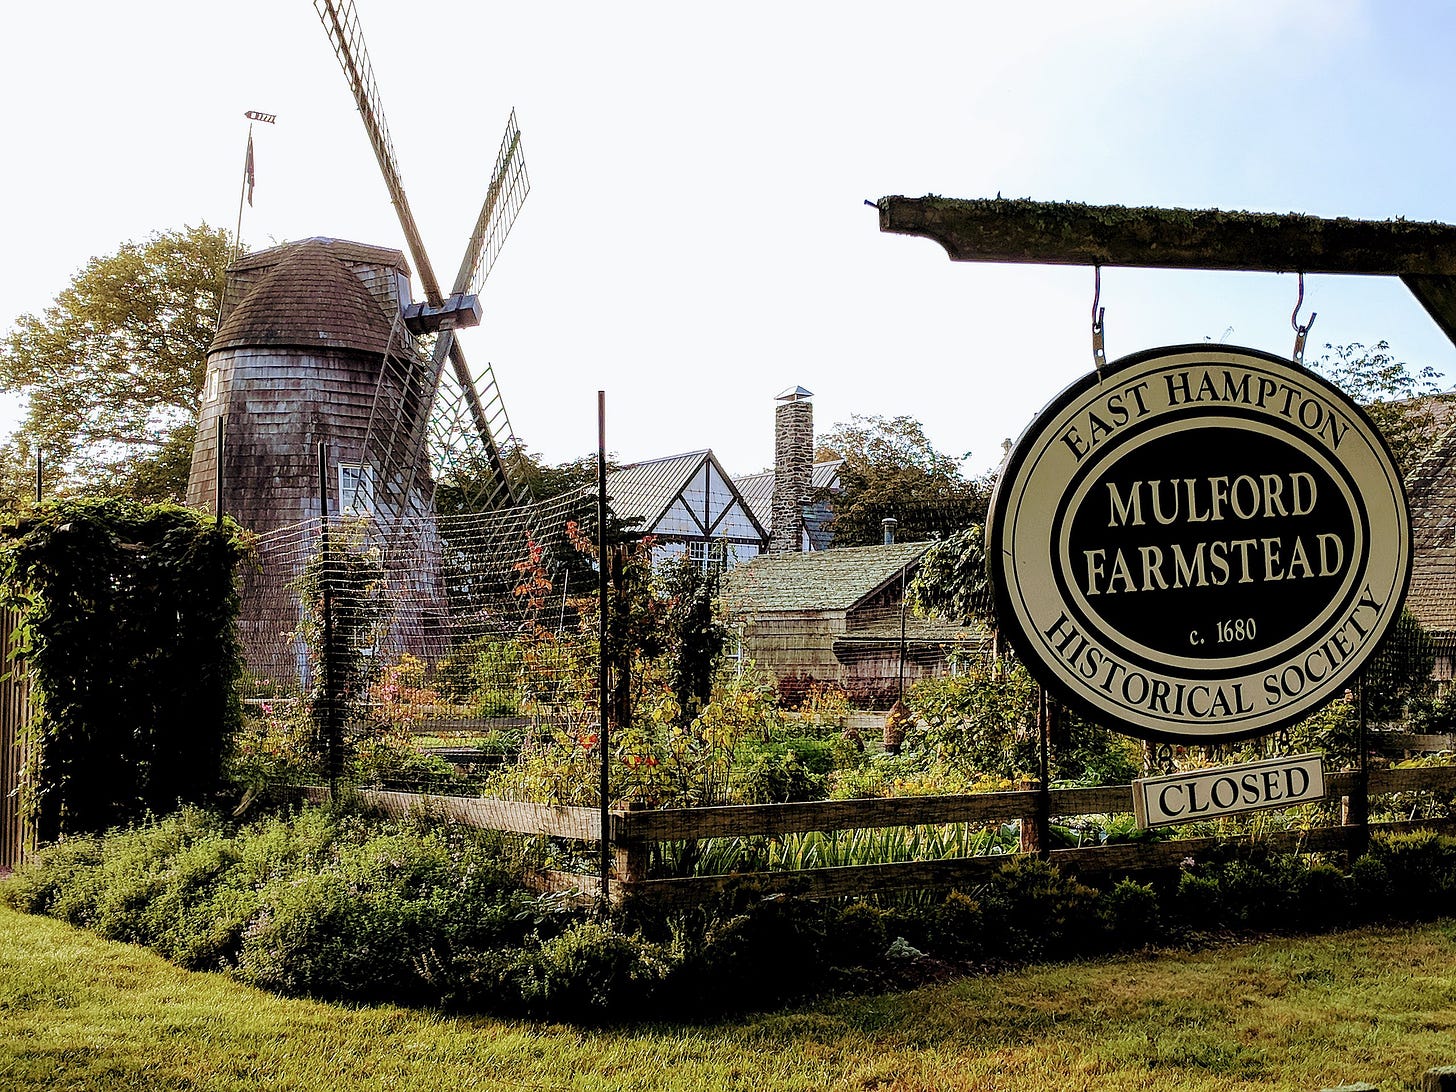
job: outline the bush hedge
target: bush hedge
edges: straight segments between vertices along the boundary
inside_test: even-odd
[[[1268,852],[1259,847],[1226,848],[1146,884],[1126,878],[1094,889],[1035,857],[1010,857],[989,881],[974,888],[872,901],[814,901],[766,891],[748,879],[691,909],[668,912],[628,906],[611,921],[597,921],[562,896],[537,895],[522,888],[523,856],[498,836],[450,825],[369,820],[342,812],[311,809],[239,824],[196,807],[124,830],[70,838],[51,846],[0,885],[0,897],[13,908],[54,916],[114,939],[147,945],[188,969],[218,970],[279,993],[358,1001],[395,1000],[466,1010],[590,1022],[657,1017],[706,1017],[778,1005],[826,990],[880,988],[980,967],[1133,948],[1225,930],[1327,929],[1366,921],[1434,916],[1449,908],[1456,893],[1456,839],[1425,833],[1374,836],[1369,853],[1347,871],[1322,861]]]
[[[98,831],[185,803],[206,802],[224,787],[224,764],[240,721],[235,688],[242,664],[234,624],[238,609],[235,569],[250,550],[238,525],[170,504],[149,506],[116,497],[45,501],[0,526],[0,602],[19,611],[21,626],[19,646],[0,651],[5,659],[24,657],[37,701],[27,735],[30,767],[20,799],[41,840]]]

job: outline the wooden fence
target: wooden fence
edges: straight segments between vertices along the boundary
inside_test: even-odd
[[[963,824],[986,825],[1020,822],[1022,853],[1038,852],[1051,819],[1132,813],[1132,786],[1109,787],[1014,791],[952,796],[908,797],[682,809],[611,811],[609,835],[614,865],[607,892],[613,900],[640,898],[668,904],[693,903],[743,877],[737,874],[650,879],[647,868],[654,844],[719,838],[784,835],[804,832]],[[415,811],[488,829],[599,844],[601,834],[600,812],[594,808],[554,806],[489,799],[359,790],[357,801],[369,810],[400,817]],[[992,874],[1011,854],[753,873],[755,883],[766,891],[781,890],[818,898],[862,895],[908,889],[975,884]],[[1333,851],[1360,852],[1370,832],[1421,829],[1456,831],[1456,818],[1361,824],[1349,818],[1362,814],[1358,773],[1327,774],[1325,802],[1342,802],[1342,824],[1272,831],[1258,839],[1273,848],[1296,852]],[[1049,850],[1045,855],[1060,868],[1081,874],[1133,874],[1176,866],[1182,861],[1230,840],[1204,837],[1167,839]],[[1368,797],[1399,793],[1456,791],[1456,765],[1369,771]],[[543,888],[574,889],[593,899],[601,895],[598,876],[556,872],[538,876]],[[314,799],[326,798],[326,789],[313,789]]]

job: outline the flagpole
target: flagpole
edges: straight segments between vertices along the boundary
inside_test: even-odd
[[[241,252],[241,223],[243,212],[243,204],[246,197],[253,165],[253,148],[252,139],[254,122],[250,119],[242,176],[234,240],[234,260]]]
[[[242,253],[241,228],[244,200],[251,206],[254,181],[254,164],[253,131],[255,121],[270,124],[276,124],[276,115],[259,111],[249,110],[243,115],[249,120],[249,124],[243,169],[235,233],[234,259]]]

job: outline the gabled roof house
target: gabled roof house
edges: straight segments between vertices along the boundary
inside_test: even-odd
[[[635,521],[633,529],[655,537],[654,559],[665,559],[686,554],[709,568],[726,569],[759,554],[767,546],[768,533],[710,449],[629,464],[609,472],[606,484],[609,503],[614,514],[623,521]]]

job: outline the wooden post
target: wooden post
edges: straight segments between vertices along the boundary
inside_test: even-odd
[[[321,523],[319,578],[323,627],[323,638],[319,669],[322,673],[325,696],[325,743],[331,803],[339,803],[339,783],[342,764],[341,743],[336,704],[335,680],[333,668],[334,654],[332,596],[331,592],[332,576],[329,570],[331,554],[328,524],[328,468],[326,443],[321,441],[317,445],[318,476]]]
[[[611,845],[613,874],[621,888],[618,895],[626,895],[627,885],[647,878],[650,859],[649,842],[632,837],[629,832],[625,838],[617,839],[615,830],[608,830]],[[626,805],[629,812],[645,811],[646,805],[643,801],[631,801]]]
[[[0,671],[0,872],[19,867],[33,849],[34,829],[22,813],[21,792],[28,760],[25,736],[33,712],[28,675],[25,664],[14,656],[17,631],[21,623],[20,611],[6,607],[0,613],[0,658],[5,662]]]
[[[1369,774],[1367,752],[1368,748],[1366,710],[1364,698],[1364,672],[1357,679],[1355,690],[1357,719],[1356,740],[1357,747],[1355,784],[1350,795],[1342,798],[1341,824],[1352,828],[1348,851],[1348,856],[1351,862],[1368,851],[1369,839],[1368,817],[1369,805]]]
[[[1045,690],[1038,686],[1036,722],[1038,735],[1038,780],[1036,785],[1037,797],[1034,811],[1020,819],[1020,852],[1045,856],[1050,850],[1050,803],[1048,738],[1050,705]]]

